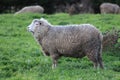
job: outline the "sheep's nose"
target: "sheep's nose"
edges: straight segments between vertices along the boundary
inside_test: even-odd
[[[34,35],[34,31],[32,31],[29,25],[27,28],[27,31],[32,32]]]
[[[30,31],[30,27],[28,25],[27,30]]]

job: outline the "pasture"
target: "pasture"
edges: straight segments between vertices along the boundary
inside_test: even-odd
[[[104,51],[102,55],[105,68],[104,70],[98,69],[97,70],[93,68],[92,62],[89,61],[87,57],[82,58],[82,59],[71,58],[67,58],[63,57],[59,60],[59,64],[57,68],[55,69],[51,69],[51,62],[52,62],[50,57],[43,56],[40,46],[38,45],[31,34],[27,31],[27,27],[31,22],[34,18],[40,18],[42,17],[48,20],[51,24],[58,25],[75,24],[79,24],[88,23],[92,24],[102,31],[102,33],[104,33],[109,30],[112,30],[114,26],[116,29],[120,29],[120,15],[115,15],[109,14],[105,15],[97,14],[82,14],[70,16],[64,13],[60,13],[58,14],[49,15],[45,14],[23,14],[14,16],[13,14],[1,14],[0,17],[0,80],[120,80],[120,48],[116,49],[108,49]],[[120,39],[117,41],[120,42]],[[113,45],[116,46],[118,45]]]

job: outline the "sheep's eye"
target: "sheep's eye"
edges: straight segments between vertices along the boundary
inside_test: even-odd
[[[39,24],[41,25],[43,23],[40,22]]]

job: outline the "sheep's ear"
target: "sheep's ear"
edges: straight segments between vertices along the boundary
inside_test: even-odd
[[[46,20],[44,18],[40,18],[40,20]]]

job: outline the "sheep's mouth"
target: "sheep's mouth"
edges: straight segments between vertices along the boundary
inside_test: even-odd
[[[35,32],[29,29],[27,30],[32,33],[33,35],[34,33]]]
[[[34,31],[28,31],[31,32],[33,35],[34,33]]]
[[[29,31],[33,34],[35,33],[33,31]]]

